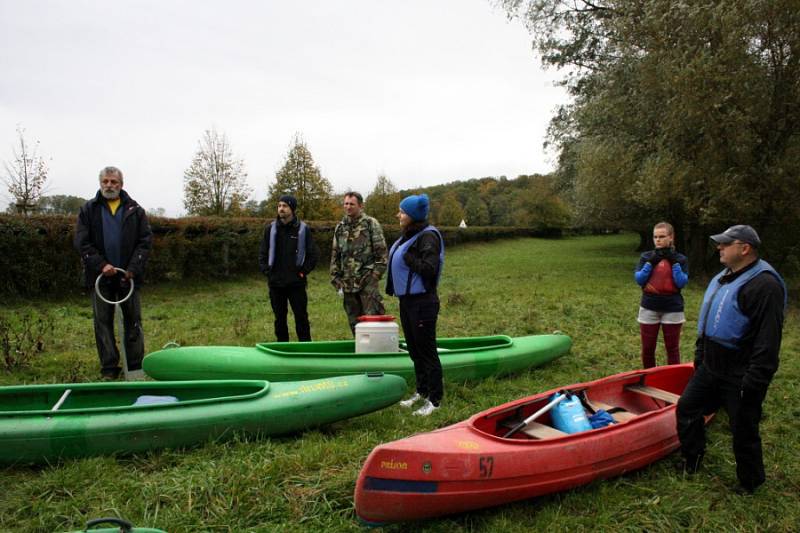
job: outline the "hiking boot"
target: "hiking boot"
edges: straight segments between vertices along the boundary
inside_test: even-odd
[[[418,416],[428,416],[434,412],[438,407],[431,403],[430,400],[426,400],[424,405],[415,411],[414,410],[413,415]]]
[[[738,484],[733,490],[734,493],[740,496],[751,496],[755,493],[757,486],[753,487],[740,484]]]
[[[424,398],[416,391],[412,396],[405,400],[398,402],[402,407],[411,408],[415,403]]]
[[[696,473],[700,468],[702,463],[703,455],[705,454],[700,454],[696,456],[690,456],[684,457],[682,462],[679,465],[679,470],[686,474],[691,475]]]
[[[112,370],[101,371],[101,381],[115,381],[118,379],[120,372],[118,368],[116,371]]]

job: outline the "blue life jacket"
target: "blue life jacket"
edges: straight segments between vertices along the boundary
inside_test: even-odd
[[[299,220],[298,240],[295,263],[298,268],[302,268],[305,260],[306,252],[306,235],[307,227],[305,223]],[[277,221],[272,221],[270,229],[270,237],[268,261],[268,266],[272,268],[275,261],[275,254],[277,235]]]
[[[776,277],[784,288],[784,306],[787,300],[787,291],[784,281],[774,268],[765,261],[759,259],[755,265],[729,283],[721,284],[719,280],[728,270],[723,271],[713,278],[705,293],[698,322],[698,335],[704,335],[709,339],[721,345],[731,349],[738,349],[740,341],[749,330],[750,320],[741,310],[738,303],[738,294],[741,288],[755,277],[763,272],[768,272]]]
[[[439,237],[440,245],[439,263],[436,281],[437,286],[444,264],[444,241],[438,229],[431,225],[429,225],[401,244],[402,237],[397,240],[391,247],[389,255],[389,262],[391,266],[392,286],[396,296],[400,296],[422,294],[427,292],[424,285],[422,277],[418,274],[410,270],[403,259],[403,257],[413,243],[425,232],[433,232]]]

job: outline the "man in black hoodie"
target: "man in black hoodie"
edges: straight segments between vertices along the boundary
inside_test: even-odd
[[[299,341],[311,341],[310,328],[307,310],[307,275],[315,268],[319,254],[312,237],[310,228],[296,217],[297,201],[292,195],[282,195],[278,202],[276,219],[266,226],[259,250],[259,269],[268,279],[269,295],[275,318],[274,325],[276,339],[280,342],[289,342],[289,336],[287,320],[288,306],[290,304],[295,318],[296,333]]]
[[[139,292],[152,242],[152,233],[144,209],[123,190],[123,174],[118,168],[109,166],[101,170],[99,176],[100,188],[95,197],[84,204],[80,211],[76,226],[74,245],[80,254],[84,269],[84,280],[87,288],[91,288],[96,342],[103,379],[116,379],[120,372],[119,363],[120,357],[114,335],[114,306],[103,301],[94,290],[95,280],[102,274],[99,289],[107,301],[123,300],[130,290],[130,280],[134,279],[134,291],[126,301],[120,304],[124,320],[124,339],[129,379],[142,376],[142,361],[144,354],[144,343]],[[124,276],[116,271],[116,267],[125,270]]]

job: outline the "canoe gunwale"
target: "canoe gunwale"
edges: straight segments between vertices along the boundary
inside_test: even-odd
[[[478,413],[463,422],[470,432],[476,433],[482,438],[513,445],[541,445],[553,442],[563,443],[565,439],[576,440],[593,435],[597,435],[599,431],[606,432],[646,424],[650,418],[661,415],[665,411],[676,409],[676,404],[661,400],[665,405],[643,412],[635,414],[635,418],[622,422],[613,423],[603,427],[581,432],[571,433],[540,439],[520,439],[498,436],[478,427],[477,422],[483,420],[489,420],[501,418],[505,415],[510,415],[517,411],[521,412],[526,406],[542,402],[552,395],[565,389],[574,392],[584,392],[621,382],[623,390],[628,385],[643,383],[646,377],[654,373],[653,371],[635,370],[629,372],[588,382],[580,383],[565,387],[561,387],[509,402]],[[689,364],[675,365],[675,368],[693,366]]]
[[[259,351],[276,357],[295,358],[322,357],[329,359],[341,358],[345,359],[370,357],[408,357],[408,351],[402,349],[397,352],[375,352],[365,353],[349,352],[333,353],[321,351],[317,352],[283,351],[274,348],[286,343],[269,342],[265,343],[257,343],[256,347]],[[497,340],[497,344],[487,344],[483,346],[467,346],[460,348],[449,348],[439,353],[439,357],[446,357],[452,354],[471,353],[492,350],[503,350],[516,347],[517,339],[506,335],[488,335],[490,336],[445,338],[438,339],[437,348],[446,348],[438,345],[440,342],[459,339],[468,339],[474,342],[484,342],[488,340]],[[354,340],[341,340],[339,341],[327,341],[331,344],[351,344],[355,347]],[[406,339],[400,338],[399,343],[404,344]]]
[[[7,417],[34,416],[41,415],[48,418],[102,413],[129,412],[136,412],[157,409],[180,408],[190,406],[253,400],[267,395],[270,389],[270,382],[265,380],[198,380],[196,381],[159,381],[153,382],[58,384],[24,385],[3,387],[5,394],[35,394],[41,391],[72,389],[71,397],[79,395],[81,391],[101,391],[107,388],[110,393],[118,393],[120,388],[131,390],[142,389],[152,393],[157,392],[176,392],[169,387],[177,390],[195,388],[213,389],[231,385],[256,386],[261,387],[252,393],[204,398],[165,403],[74,408],[62,408],[56,411],[41,409],[9,411],[0,411],[0,419]],[[151,389],[165,389],[155,391]]]

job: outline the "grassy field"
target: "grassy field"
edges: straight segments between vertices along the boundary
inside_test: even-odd
[[[639,367],[637,311],[639,291],[632,278],[637,237],[628,235],[547,240],[529,239],[466,246],[449,251],[441,288],[440,337],[502,333],[514,336],[562,331],[574,337],[572,353],[552,363],[517,376],[474,382],[446,383],[443,408],[421,421],[399,406],[297,435],[280,438],[206,443],[193,449],[160,451],[129,457],[99,457],[42,467],[0,468],[0,532],[79,530],[87,519],[114,514],[140,525],[178,531],[362,531],[353,511],[353,485],[364,459],[376,444],[452,424],[492,405],[561,385],[595,378]],[[781,367],[767,395],[762,432],[768,481],[753,497],[742,497],[730,491],[736,482],[727,417],[722,413],[712,424],[704,470],[688,478],[676,472],[677,454],[632,474],[551,496],[413,525],[414,530],[437,532],[468,531],[800,531],[800,386],[800,339],[797,307],[793,306],[785,323]],[[147,348],[152,351],[171,341],[188,344],[242,344],[272,339],[272,317],[263,280],[256,277],[216,283],[179,283],[144,289],[142,298]],[[55,301],[4,302],[4,313],[46,308],[53,316],[55,326],[43,352],[28,370],[0,375],[2,384],[95,380],[98,374],[89,299],[77,297]],[[313,337],[319,339],[347,338],[349,332],[344,313],[323,269],[312,274],[309,295]],[[703,281],[691,281],[685,292],[688,319],[682,340],[683,359],[690,362]],[[397,301],[387,300],[387,312],[397,314]],[[386,531],[408,531],[408,525],[386,527]],[[663,344],[657,358],[664,360]]]

